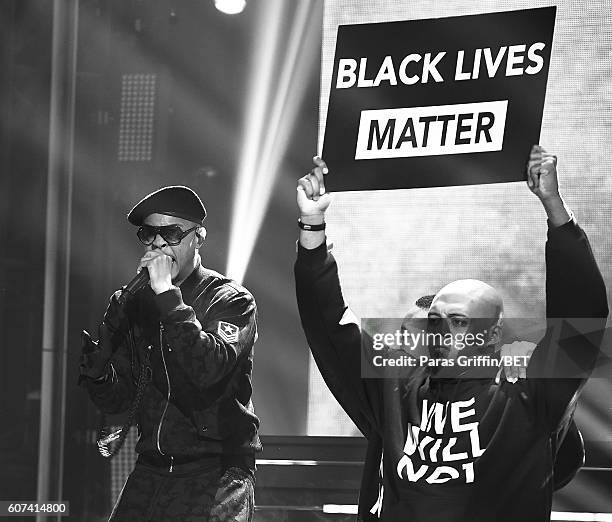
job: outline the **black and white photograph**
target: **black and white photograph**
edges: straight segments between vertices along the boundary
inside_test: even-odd
[[[612,522],[612,186],[612,10],[608,0],[451,0],[0,0],[0,467],[0,520],[107,522]]]

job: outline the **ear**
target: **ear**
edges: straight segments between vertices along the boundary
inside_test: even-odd
[[[196,231],[197,245],[198,250],[203,244],[205,240],[207,232],[205,227],[199,227]]]
[[[496,346],[500,342],[502,337],[501,333],[501,329],[498,325],[494,325],[491,330],[489,336],[488,343],[486,343],[490,346]]]
[[[503,334],[503,315],[501,312],[498,320],[492,325],[489,336],[488,345],[491,346],[497,347],[500,342],[501,342]]]

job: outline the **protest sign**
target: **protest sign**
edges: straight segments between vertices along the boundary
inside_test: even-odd
[[[323,150],[323,156],[334,175],[327,181],[331,190],[368,190],[462,185],[519,181],[525,179],[525,167],[531,145],[539,142],[556,11],[555,6],[516,11],[433,19],[339,26],[338,31]]]

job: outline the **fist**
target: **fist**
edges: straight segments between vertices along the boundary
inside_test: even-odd
[[[157,294],[164,292],[173,287],[172,278],[173,258],[165,254],[160,250],[152,250],[146,252],[140,261],[139,270],[145,267],[148,269],[150,280],[150,285],[153,291]]]
[[[535,344],[527,341],[515,341],[511,343],[503,345],[501,349],[501,356],[522,357],[530,357],[536,346]],[[504,372],[507,380],[514,384],[518,380],[527,378],[527,366],[519,365],[514,365],[512,366],[504,366]],[[518,359],[518,361],[525,361],[525,359]]]
[[[297,202],[301,217],[322,217],[332,201],[330,194],[326,192],[324,176],[328,174],[328,169],[324,161],[316,155],[313,159],[314,166],[308,174],[298,180],[297,191]]]
[[[549,154],[544,148],[538,145],[534,145],[531,150],[529,160],[527,166],[527,183],[530,190],[539,197],[540,200],[544,201],[560,197],[559,190],[557,172],[557,158],[554,154]]]

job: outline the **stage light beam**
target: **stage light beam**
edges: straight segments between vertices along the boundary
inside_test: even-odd
[[[229,276],[239,281],[243,280],[265,215],[282,159],[285,155],[287,143],[296,119],[297,112],[307,86],[307,78],[318,55],[318,43],[309,41],[307,32],[309,18],[315,3],[311,0],[298,4],[289,33],[289,41],[279,68],[281,74],[275,75],[273,66],[267,70],[273,77],[264,79],[257,75],[255,86],[267,84],[267,92],[257,91],[258,96],[266,98],[265,119],[248,119],[244,150],[238,174],[234,202],[227,271]],[[269,25],[269,18],[274,16],[277,22],[281,19],[271,2],[267,4],[269,13],[263,17]],[[274,79],[274,100],[270,98]],[[260,46],[260,52],[265,46]]]

